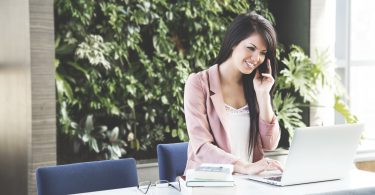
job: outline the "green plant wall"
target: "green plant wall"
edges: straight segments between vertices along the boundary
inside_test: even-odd
[[[143,0],[55,0],[55,24],[56,56],[55,66],[56,70],[58,135],[60,142],[60,154],[71,149],[73,154],[80,155],[80,151],[87,150],[99,159],[114,159],[124,156],[132,156],[138,151],[154,148],[155,144],[162,141],[166,138],[183,141],[188,140],[183,111],[183,97],[184,83],[189,73],[199,71],[210,66],[220,47],[221,39],[229,23],[236,15],[249,9],[257,11],[273,20],[262,1],[228,0],[221,1],[207,0],[187,1]]]

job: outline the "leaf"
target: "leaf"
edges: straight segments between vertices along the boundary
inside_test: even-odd
[[[131,147],[136,150],[139,150],[140,146],[140,143],[138,139],[134,139],[131,143]]]
[[[73,129],[78,129],[79,127],[79,125],[75,122],[71,122],[70,125]]]
[[[95,129],[97,131],[101,133],[107,131],[108,127],[104,125],[100,126],[96,126]]]
[[[90,140],[90,136],[88,134],[84,134],[82,137],[82,141],[85,143],[89,141]]]
[[[121,157],[121,150],[119,146],[117,145],[112,145],[112,149],[114,153],[117,157]]]
[[[177,131],[178,130],[174,129],[172,131],[172,135],[171,133],[172,137],[177,137]]]
[[[161,100],[163,104],[168,104],[168,100],[166,96],[165,95],[161,97]]]
[[[56,70],[58,68],[60,64],[60,60],[56,59],[54,59],[54,66]]]
[[[288,94],[284,97],[283,98],[279,90],[275,94],[273,101],[277,115],[277,117],[280,122],[289,133],[290,137],[290,139],[292,138],[294,133],[294,129],[297,127],[304,127],[305,125],[302,121],[302,115],[301,117],[302,110],[298,107],[298,103],[296,103],[296,99]]]
[[[134,110],[134,101],[130,99],[128,99],[127,102],[128,106],[132,109]]]
[[[95,138],[91,138],[89,142],[90,148],[91,148],[97,153],[99,153],[100,152],[98,147],[97,140]]]
[[[110,141],[110,142],[114,142],[118,140],[119,132],[119,128],[117,127],[115,127],[111,132],[109,137]]]
[[[178,136],[180,140],[185,140],[185,131],[181,129],[178,129]]]
[[[69,54],[73,52],[76,46],[77,45],[69,44],[65,44],[61,46],[55,48],[55,53],[58,55],[65,55]]]
[[[111,109],[111,114],[119,116],[117,115],[120,115],[120,111],[121,112],[117,106],[113,105]]]
[[[336,111],[340,113],[345,119],[348,123],[356,123],[358,122],[358,118],[350,112],[349,108],[344,101],[341,100],[340,97],[336,96],[335,99],[335,103],[334,107]]]
[[[64,94],[65,94],[68,99],[71,100],[74,98],[73,95],[73,93],[71,87],[66,80],[64,80],[62,76],[58,73],[55,74],[56,80],[56,85],[58,94],[60,98],[62,98]]]
[[[73,62],[68,62],[68,64],[74,68],[82,73],[83,73],[83,75],[88,79],[86,80],[90,80],[90,75],[88,71],[89,70],[87,70],[82,67],[77,63]]]
[[[93,119],[93,115],[88,115],[86,119],[84,128],[86,133],[89,134],[94,128]]]

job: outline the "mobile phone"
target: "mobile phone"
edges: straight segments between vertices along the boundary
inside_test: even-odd
[[[258,68],[260,73],[267,73],[268,71],[267,63],[268,59],[268,57],[266,56],[263,62]]]

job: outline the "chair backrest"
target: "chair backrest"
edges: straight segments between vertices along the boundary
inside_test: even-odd
[[[171,182],[175,181],[176,177],[182,175],[183,175],[186,166],[187,160],[187,154],[188,142],[181,142],[183,143],[163,144],[159,144],[157,147],[157,152],[159,171],[159,179],[162,180],[167,180]]]
[[[126,158],[128,159],[112,160],[98,161],[55,166],[38,168],[36,171],[36,175],[38,195],[62,195],[95,191],[137,186],[138,184],[138,179],[135,160],[132,158]]]

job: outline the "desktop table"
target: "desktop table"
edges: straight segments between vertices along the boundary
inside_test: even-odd
[[[278,194],[282,195],[299,194],[354,194],[375,194],[375,173],[360,170],[356,169],[352,169],[349,174],[345,179],[339,180],[320,182],[290,186],[280,187],[258,182],[249,180],[242,178],[245,176],[235,176],[236,187],[210,187],[190,188],[182,187],[182,191],[180,192],[175,189],[170,187],[166,188],[161,188],[151,187],[147,195],[179,195],[196,194],[201,195],[212,194],[219,195],[226,194],[233,195],[256,194]],[[140,195],[144,193],[138,191],[137,187],[128,187],[130,188],[125,188],[92,192],[78,194],[81,195]]]

